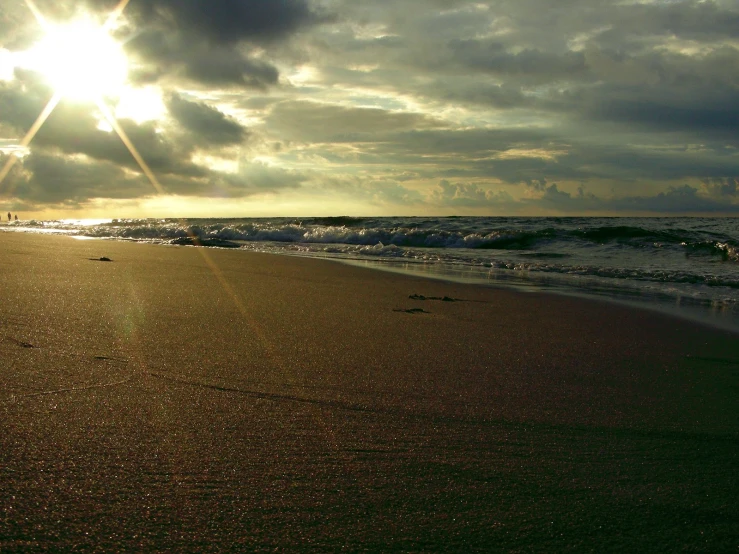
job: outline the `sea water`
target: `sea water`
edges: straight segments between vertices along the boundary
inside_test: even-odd
[[[2,229],[178,245],[200,245],[290,255],[328,258],[369,267],[455,281],[602,298],[668,312],[730,330],[739,331],[739,218],[696,218],[467,217],[308,217],[304,218],[147,219],[27,221],[11,222]]]

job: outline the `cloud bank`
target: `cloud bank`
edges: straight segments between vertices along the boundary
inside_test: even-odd
[[[131,91],[145,90],[159,100],[153,116],[119,115],[121,125],[173,201],[163,215],[185,215],[206,200],[222,215],[401,214],[615,214],[735,214],[739,206],[739,5],[730,0],[699,0],[613,2],[524,0],[471,1],[407,0],[364,2],[350,0],[131,0],[114,30],[130,61],[128,90],[105,100],[113,112]],[[103,202],[112,210],[143,209],[157,193],[119,137],[107,127],[96,106],[64,100],[50,117],[0,188],[6,202],[32,212],[74,211],[82,213]],[[43,79],[13,62],[40,37],[40,29],[24,2],[9,1],[0,8],[0,158],[17,154],[18,144],[53,93]],[[117,2],[66,2],[37,2],[50,21],[62,21],[87,11],[103,18]]]

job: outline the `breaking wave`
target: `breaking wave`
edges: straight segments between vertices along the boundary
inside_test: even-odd
[[[511,225],[482,226],[479,219],[492,220],[496,218],[433,218],[416,221],[412,218],[386,218],[324,217],[299,220],[284,218],[243,220],[113,220],[106,224],[83,226],[58,222],[26,222],[26,226],[68,231],[91,237],[168,242],[178,239],[192,238],[227,241],[357,245],[362,246],[389,245],[420,248],[510,250],[525,251],[536,250],[538,246],[556,242],[581,247],[589,245],[616,245],[626,248],[662,248],[666,246],[680,246],[687,254],[714,255],[728,261],[739,261],[739,241],[725,234],[704,232],[680,228],[656,229],[651,227],[622,225],[568,226],[561,224],[562,218],[551,218],[551,221],[561,222],[559,226],[540,226],[534,229]],[[507,222],[516,218],[505,218]]]
[[[735,219],[709,218],[531,218],[509,217],[360,217],[340,216],[303,218],[166,219],[120,219],[90,222],[70,221],[26,221],[5,225],[3,229],[70,234],[107,239],[158,243],[179,246],[204,246],[359,261],[415,271],[421,269],[428,275],[464,274],[465,279],[483,282],[504,277],[530,281],[559,279],[568,287],[581,290],[608,285],[609,294],[633,295],[633,291],[656,290],[677,302],[685,298],[699,299],[707,305],[739,305],[739,229]]]

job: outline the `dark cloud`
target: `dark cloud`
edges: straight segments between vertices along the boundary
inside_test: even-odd
[[[321,176],[317,188],[334,202],[336,198],[353,199],[365,206],[369,205],[386,207],[401,206],[424,206],[426,200],[423,193],[405,186],[398,180],[394,178],[385,178],[369,179],[354,175],[341,175],[331,177]]]
[[[228,117],[220,111],[201,102],[188,101],[177,94],[172,94],[167,104],[170,114],[183,127],[189,132],[198,145],[208,147],[241,144],[248,134],[246,128],[233,119]]]
[[[248,57],[236,51],[220,49],[222,50],[203,50],[192,53],[184,59],[184,70],[182,75],[199,83],[226,87],[233,85],[262,89],[277,83],[279,75],[278,70],[270,63]]]
[[[505,45],[499,42],[486,40],[454,39],[447,45],[452,53],[452,62],[460,71],[473,70],[505,76],[516,76],[525,78],[527,82],[548,82],[582,76],[588,73],[584,54],[580,52],[569,52],[559,55],[534,49],[526,49],[522,51],[513,53],[508,50]]]
[[[154,196],[158,193],[144,176],[126,172],[117,164],[84,158],[71,159],[62,155],[36,151],[23,160],[22,166],[15,170],[11,181],[13,194],[33,204],[64,204],[69,207],[82,206],[90,200],[99,198],[116,199],[137,199]],[[257,163],[245,166],[237,175],[211,171],[201,177],[190,178],[174,175],[163,175],[160,182],[168,193],[186,196],[229,198],[242,198],[258,193],[298,187],[306,179],[302,175],[277,168],[270,168]]]
[[[433,204],[437,204],[441,206],[452,206],[471,207],[478,208],[487,206],[504,207],[513,207],[516,203],[513,198],[506,191],[495,191],[485,188],[473,183],[450,183],[447,179],[442,179],[431,193],[430,200]]]
[[[513,214],[542,213],[587,214],[595,215],[602,214],[626,215],[630,214],[647,215],[661,214],[682,215],[699,213],[706,214],[739,214],[739,204],[731,203],[706,196],[699,189],[688,185],[672,186],[666,190],[653,195],[639,195],[619,197],[600,197],[587,191],[580,186],[574,194],[561,189],[557,183],[548,184],[544,181],[531,182],[527,187],[536,194],[532,197],[526,197],[516,200],[504,190],[496,190],[471,183],[453,183],[442,179],[428,197],[430,204],[438,206],[491,209]]]
[[[276,84],[279,73],[274,64],[249,54],[248,45],[268,46],[287,39],[296,32],[327,20],[327,15],[316,12],[305,0],[144,0],[127,5],[126,14],[131,22],[131,38],[127,42],[127,49],[140,58],[145,66],[138,71],[138,79],[149,82],[167,77],[185,79],[206,86],[262,88]]]
[[[442,122],[421,114],[405,113],[395,113],[380,109],[348,107],[304,101],[282,102],[274,106],[266,120],[268,127],[282,138],[312,142],[347,142],[367,140],[373,142],[380,140],[378,134],[401,130],[430,128],[444,126]]]
[[[162,27],[170,31],[177,31],[195,39],[203,39],[212,44],[232,44],[244,41],[269,41],[281,39],[303,28],[326,20],[326,15],[317,13],[306,0],[137,0],[129,5],[127,14],[134,17],[138,25]]]
[[[728,177],[724,178],[715,178],[703,180],[703,185],[709,195],[709,196],[721,199],[734,198],[739,197],[739,177]]]
[[[288,188],[296,188],[308,179],[306,176],[296,171],[291,171],[276,167],[271,167],[261,163],[241,163],[238,173],[232,174],[223,174],[220,178],[232,188],[244,192],[248,191],[247,195],[256,192],[275,191]]]
[[[586,194],[582,188],[575,195],[559,189],[557,183],[545,187],[542,195],[537,199],[525,201],[522,203],[563,213],[608,213],[637,214],[664,214],[681,215],[698,213],[711,214],[739,214],[739,204],[724,202],[701,195],[699,189],[686,185],[669,187],[667,191],[660,192],[652,196],[630,196],[618,198],[600,198],[592,194]]]
[[[377,205],[417,205],[422,203],[424,199],[422,195],[417,191],[410,189],[391,179],[382,179],[380,180],[371,180],[365,183],[360,190],[354,193],[358,193],[360,198],[365,198],[370,202]]]
[[[686,39],[701,40],[705,39],[714,40],[721,38],[735,38],[739,36],[739,12],[734,4],[732,10],[731,3],[721,4],[717,2],[692,0],[676,2],[658,2],[647,4],[626,5],[620,10],[614,8],[613,12],[619,16],[616,21],[618,29],[623,29],[627,24],[631,25],[631,32],[642,36],[671,35]]]
[[[169,35],[161,31],[153,30],[139,34],[127,47],[146,62],[133,73],[134,78],[142,82],[154,82],[165,78],[184,80],[203,86],[230,87],[243,87],[263,89],[277,83],[279,72],[273,65],[266,61],[255,59],[237,47],[214,45],[176,33]]]
[[[105,162],[112,162],[135,171],[139,171],[139,166],[117,133],[98,129],[98,120],[90,114],[89,109],[62,102],[51,115],[34,140],[35,144],[47,148],[52,148],[68,154],[83,154],[91,158]],[[191,177],[203,176],[205,171],[191,162],[189,144],[177,144],[167,136],[158,132],[155,123],[147,122],[139,125],[129,120],[121,120],[119,124],[151,169],[160,175],[172,174]]]
[[[9,82],[0,81],[0,123],[7,127],[12,136],[20,134],[22,136],[29,129],[53,94],[49,88],[38,83],[36,77],[32,74],[16,70],[16,74],[24,78]]]
[[[70,158],[61,153],[37,149],[16,165],[3,185],[3,191],[9,198],[22,198],[26,206],[63,205],[69,208],[81,207],[91,200],[100,198],[123,200],[132,200],[155,196],[157,192],[143,175],[125,171],[119,164],[87,158]],[[204,169],[202,176],[192,177],[170,174],[161,175],[160,181],[167,193],[183,196],[207,197],[240,199],[255,194],[299,187],[307,178],[299,173],[278,168],[271,168],[262,164],[245,164],[237,174],[227,173]],[[0,163],[8,158],[0,155]]]
[[[23,167],[27,174],[25,181],[18,184],[16,191],[17,195],[31,202],[56,204],[60,203],[73,204],[81,204],[93,198],[132,199],[151,195],[155,192],[150,183],[139,176],[131,177],[120,166],[113,163],[88,160],[71,159],[61,156],[51,155],[42,151],[35,151],[23,161]]]
[[[735,93],[723,95],[712,91],[702,94],[698,94],[688,102],[676,102],[670,99],[640,99],[635,95],[622,99],[605,97],[590,113],[593,117],[606,119],[658,131],[686,130],[697,133],[703,131],[722,135],[734,141],[739,141],[739,99]]]

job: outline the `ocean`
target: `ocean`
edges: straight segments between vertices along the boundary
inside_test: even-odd
[[[739,219],[703,217],[618,218],[584,217],[284,217],[270,218],[65,220],[55,221],[17,221],[2,225],[1,230],[65,234],[73,236],[185,246],[197,245],[298,256],[326,258],[367,267],[475,284],[598,298],[666,312],[728,330],[739,331]]]

